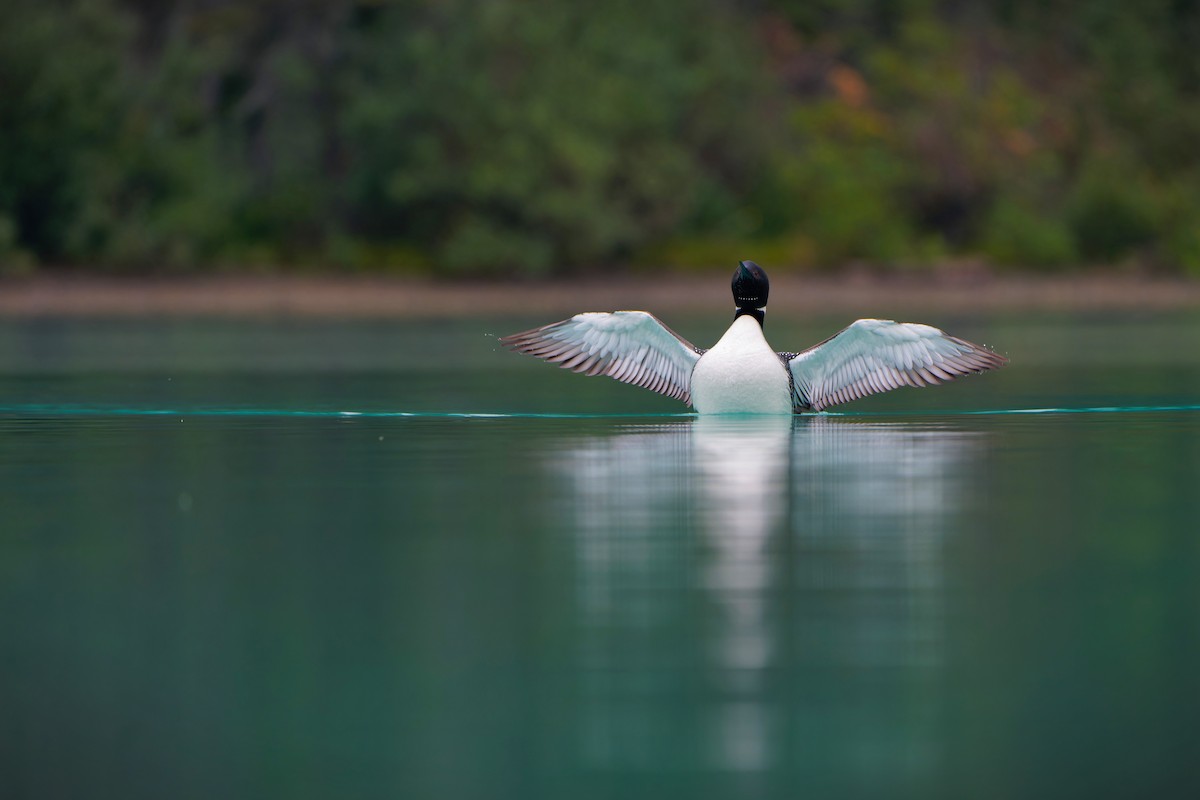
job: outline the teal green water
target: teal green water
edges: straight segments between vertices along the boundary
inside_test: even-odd
[[[609,380],[581,378],[496,349],[493,338],[536,320],[489,320],[413,323],[162,320],[0,322],[0,795],[7,797],[198,797],[661,798],[1194,796],[1200,785],[1200,318],[1181,317],[928,319],[1009,355],[1009,369],[936,389],[899,391],[825,414],[788,419],[700,419],[665,400]],[[819,341],[841,321],[768,325],[781,349]],[[724,320],[675,325],[698,342],[714,339]]]

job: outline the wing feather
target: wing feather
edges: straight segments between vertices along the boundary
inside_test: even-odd
[[[589,375],[607,375],[620,381],[641,387],[690,404],[690,383],[692,371],[702,352],[651,314],[641,311],[583,312],[563,321],[500,338],[500,343],[510,349],[537,357],[571,370]]]
[[[1008,360],[987,348],[947,334],[931,326],[915,323],[900,323],[889,320],[862,319],[857,321],[833,337],[801,353],[781,353],[793,377],[793,404],[797,410],[816,410],[906,385],[916,387],[935,385],[969,374],[982,372],[1003,366]]]

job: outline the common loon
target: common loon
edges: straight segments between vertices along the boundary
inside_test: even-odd
[[[500,338],[502,345],[586,375],[605,375],[689,403],[698,413],[787,413],[814,411],[906,385],[920,387],[1004,366],[1008,359],[982,346],[951,336],[929,325],[862,318],[832,337],[802,352],[775,352],[762,333],[770,284],[764,270],[752,261],[740,261],[731,283],[736,309],[733,324],[710,350],[699,349],[645,311],[585,312],[556,323]]]

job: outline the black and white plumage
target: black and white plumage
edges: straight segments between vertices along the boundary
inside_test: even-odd
[[[698,349],[646,311],[585,312],[563,321],[501,338],[502,345],[588,375],[606,375],[688,403],[701,413],[785,413],[817,410],[902,386],[921,387],[1004,366],[1008,360],[985,347],[949,335],[929,325],[862,318],[834,336],[800,353],[776,352],[767,344],[762,328],[769,285],[765,272],[753,262],[743,261],[735,273],[732,287],[737,309],[734,322],[720,341],[709,350]]]

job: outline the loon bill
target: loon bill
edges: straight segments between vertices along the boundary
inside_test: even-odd
[[[817,410],[902,386],[919,387],[1001,367],[1009,361],[986,347],[949,335],[929,325],[862,318],[830,338],[802,352],[775,352],[762,334],[770,282],[764,270],[752,261],[741,261],[733,276],[732,289],[737,309],[732,325],[710,350],[699,349],[645,311],[585,312],[563,321],[501,338],[503,346],[588,375],[605,375],[688,403],[701,413],[787,413]]]

